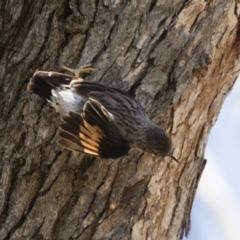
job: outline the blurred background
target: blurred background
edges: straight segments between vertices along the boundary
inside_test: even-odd
[[[199,185],[193,206],[191,217],[191,228],[189,237],[183,239],[194,240],[240,240],[240,155],[240,126],[240,79],[238,78],[232,90],[225,100],[218,118],[210,133],[205,153],[205,158],[207,159],[207,163],[201,179]]]

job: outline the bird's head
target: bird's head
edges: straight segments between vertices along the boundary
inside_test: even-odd
[[[171,140],[166,134],[162,128],[156,125],[155,125],[147,129],[146,134],[147,144],[149,152],[160,155],[163,157],[168,156],[172,158],[173,160],[178,162],[176,158],[172,155],[172,142]]]

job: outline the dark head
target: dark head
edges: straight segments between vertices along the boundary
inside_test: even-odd
[[[173,160],[177,161],[177,160],[172,154],[172,142],[171,140],[166,134],[162,128],[156,125],[151,127],[146,131],[146,137],[147,141],[148,151],[149,152],[160,155],[163,157],[168,156],[172,158]]]

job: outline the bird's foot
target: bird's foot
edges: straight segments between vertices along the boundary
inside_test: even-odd
[[[91,64],[87,64],[89,65],[85,65],[79,68],[75,69],[67,67],[64,65],[59,66],[63,69],[72,73],[77,77],[81,77],[83,74],[87,74],[91,72],[97,70],[93,68],[91,68]]]

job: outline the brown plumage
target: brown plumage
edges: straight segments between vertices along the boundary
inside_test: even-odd
[[[118,89],[104,86],[100,84],[88,82],[79,77],[55,72],[36,71],[29,83],[27,89],[32,92],[41,96],[48,100],[57,112],[61,114],[62,120],[60,127],[58,144],[63,147],[73,151],[82,152],[86,154],[103,158],[118,158],[127,154],[130,148],[138,148],[144,151],[165,156],[169,156],[176,160],[171,154],[172,148],[172,143],[169,137],[165,133],[162,128],[153,123],[148,117],[140,104],[128,93]]]

